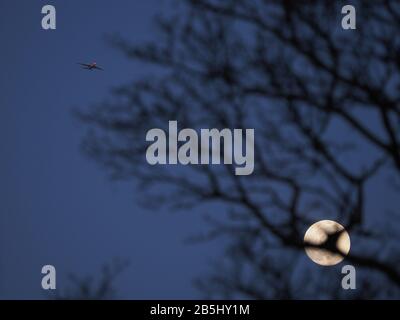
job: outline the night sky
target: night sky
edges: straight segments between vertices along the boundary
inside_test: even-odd
[[[41,288],[41,266],[52,263],[57,269],[57,283],[59,290],[69,286],[67,274],[99,276],[103,264],[111,262],[113,258],[129,259],[130,265],[116,281],[117,295],[123,298],[197,298],[199,293],[193,288],[192,279],[206,271],[208,258],[219,252],[220,247],[214,243],[195,245],[185,244],[184,239],[201,229],[201,220],[196,215],[176,214],[161,211],[153,212],[135,206],[135,189],[132,183],[110,182],[102,169],[81,153],[79,146],[85,129],[72,115],[72,108],[84,107],[108,98],[110,89],[145,74],[145,69],[126,58],[108,44],[105,38],[108,34],[118,33],[137,42],[153,36],[152,16],[163,10],[164,2],[153,0],[139,2],[127,0],[115,2],[94,0],[76,1],[51,1],[57,10],[57,30],[45,32],[41,27],[41,8],[50,1],[23,1],[1,0],[0,5],[0,38],[2,42],[0,57],[0,143],[1,147],[0,184],[1,201],[0,206],[0,298],[45,298],[46,294]],[[93,61],[104,67],[106,72],[90,72],[81,69],[76,63]]]
[[[143,1],[121,0],[117,1],[95,0],[76,1],[58,0],[44,1],[0,0],[0,188],[0,299],[48,299],[41,287],[41,267],[49,263],[57,268],[57,288],[62,290],[70,285],[67,279],[68,274],[99,277],[102,266],[117,258],[129,260],[130,265],[116,280],[117,297],[131,299],[154,299],[201,298],[200,294],[193,285],[193,279],[208,273],[210,260],[223,253],[223,244],[220,240],[197,244],[188,244],[185,239],[206,230],[201,214],[163,210],[151,211],[138,206],[134,182],[118,182],[110,180],[105,170],[82,153],[80,146],[86,128],[73,115],[74,108],[82,109],[111,98],[111,89],[148,75],[148,67],[129,59],[107,42],[107,35],[118,34],[134,43],[156,38],[153,16],[171,8],[171,1],[149,0]],[[366,205],[369,225],[379,223],[390,224],[390,221],[379,221],[384,208],[398,208],[398,194],[387,192],[387,176],[377,178],[368,185]],[[41,8],[47,4],[53,4],[57,10],[57,30],[46,31],[41,28]],[[304,255],[294,278],[321,270]],[[94,72],[81,69],[77,63],[96,61],[106,71]],[[365,155],[362,150],[353,161],[358,165]],[[351,242],[355,249],[362,250],[362,245]],[[347,135],[341,129],[337,128],[337,135]]]

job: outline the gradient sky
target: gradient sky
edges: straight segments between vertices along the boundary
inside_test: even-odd
[[[104,39],[105,34],[117,32],[137,42],[153,36],[152,15],[163,10],[166,2],[154,0],[141,1],[121,0],[116,2],[95,0],[75,1],[0,0],[0,38],[2,43],[0,53],[0,144],[1,148],[0,169],[0,298],[45,298],[45,293],[40,286],[42,265],[53,264],[57,269],[57,284],[60,289],[67,287],[66,275],[71,272],[80,276],[100,274],[101,266],[116,257],[130,259],[130,267],[117,279],[118,296],[124,298],[197,298],[199,293],[192,287],[192,278],[206,272],[208,258],[219,252],[221,246],[214,244],[188,245],[182,240],[201,229],[201,220],[196,215],[172,214],[165,212],[149,212],[135,205],[134,184],[110,182],[102,169],[80,152],[79,146],[85,129],[71,114],[72,107],[84,107],[108,97],[111,87],[126,83],[145,73],[144,68],[128,60],[119,52],[109,46]],[[41,7],[46,4],[53,4],[57,10],[57,31],[45,31],[41,29]],[[105,68],[106,72],[88,72],[79,68],[76,62],[96,61]]]

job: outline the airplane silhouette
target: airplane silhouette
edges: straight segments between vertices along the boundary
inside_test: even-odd
[[[94,63],[85,64],[87,63],[77,63],[82,66],[83,69],[91,70],[95,70],[95,69],[99,70],[104,71],[104,69],[98,66],[96,62],[92,62]]]

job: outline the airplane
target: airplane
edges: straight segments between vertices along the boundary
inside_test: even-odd
[[[98,66],[96,62],[93,62],[88,64],[84,63],[77,63],[82,66],[83,69],[92,70],[96,69],[99,70],[104,71],[104,69]]]

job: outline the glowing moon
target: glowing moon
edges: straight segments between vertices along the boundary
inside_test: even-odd
[[[350,250],[350,238],[348,233],[343,226],[336,222],[331,220],[322,220],[311,225],[304,235],[304,242],[314,245],[323,245],[328,240],[329,236],[338,232],[342,231],[337,238],[335,246],[342,254],[334,253],[328,250],[321,248],[306,247],[305,252],[312,261],[320,265],[327,266],[332,266],[340,263],[349,252]]]

